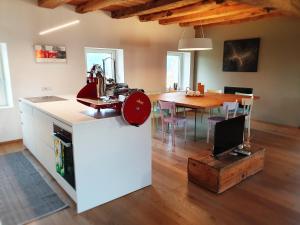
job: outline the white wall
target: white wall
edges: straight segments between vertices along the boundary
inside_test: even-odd
[[[183,30],[178,26],[160,26],[156,22],[142,23],[135,18],[120,20],[114,20],[104,13],[100,11],[81,15],[74,12],[72,6],[64,6],[53,10],[41,8],[37,6],[36,0],[0,0],[0,42],[7,42],[14,101],[16,105],[12,109],[0,109],[0,142],[21,138],[20,122],[17,101],[21,97],[43,95],[41,87],[50,87],[54,90],[49,94],[76,94],[85,83],[85,70],[84,47],[120,48],[124,49],[125,81],[132,87],[143,88],[147,91],[158,92],[165,90],[166,55],[168,50],[176,50],[178,41]],[[34,62],[33,44],[49,44],[67,46],[68,64],[38,64]],[[73,20],[77,18],[81,21],[79,25],[43,36],[37,35],[41,31]],[[191,28],[188,32],[194,32]]]
[[[197,71],[197,80],[203,82],[208,89],[223,89],[224,86],[235,86],[250,87],[254,88],[254,93],[262,98],[255,102],[253,114],[254,118],[260,120],[274,123],[300,127],[300,19],[289,19],[282,17],[278,18],[268,19],[251,22],[232,25],[210,27],[205,29],[206,36],[212,38],[214,47],[213,51],[203,51],[197,55],[196,63]],[[236,72],[222,72],[223,58],[223,48],[225,40],[231,40],[247,38],[260,37],[261,39],[258,68],[258,72],[254,73]],[[196,33],[199,35],[199,29]]]

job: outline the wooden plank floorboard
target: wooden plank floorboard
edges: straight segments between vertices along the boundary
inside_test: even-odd
[[[120,225],[201,225],[300,225],[300,139],[297,130],[284,127],[284,133],[276,132],[276,126],[267,127],[256,122],[255,125],[260,129],[252,131],[252,142],[262,146],[266,147],[265,169],[222,194],[217,195],[188,182],[186,171],[188,157],[205,154],[210,147],[202,137],[198,142],[193,142],[193,134],[190,129],[187,144],[183,141],[182,129],[179,129],[174,150],[169,137],[166,144],[161,141],[161,133],[157,130],[153,130],[153,152],[152,156],[153,174],[153,185],[78,215],[76,214],[75,205],[72,201],[27,150],[25,152],[49,183],[70,206],[69,208],[37,221],[33,221],[32,225]],[[21,142],[0,144],[0,155],[25,149]],[[200,131],[202,136],[204,131]]]

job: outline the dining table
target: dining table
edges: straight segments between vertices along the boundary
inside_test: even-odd
[[[242,103],[242,98],[252,98],[252,96],[234,94],[214,93],[210,93],[206,92],[202,95],[198,96],[186,96],[186,92],[182,92],[178,91],[179,92],[173,92],[148,95],[152,103],[159,101],[163,101],[174,102],[178,108],[179,107],[188,108],[193,110],[195,114],[194,118],[195,122],[194,131],[194,138],[196,141],[197,135],[197,114],[198,110],[205,110],[209,109],[209,112],[211,111],[210,109],[217,108],[223,105],[224,102],[233,102],[238,101],[236,102]],[[261,98],[258,96],[253,96],[253,100],[257,100]]]

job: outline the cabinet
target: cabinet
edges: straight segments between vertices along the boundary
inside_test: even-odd
[[[259,146],[255,146],[247,150],[250,150],[252,154],[249,156],[233,156],[229,154],[225,154],[217,158],[211,156],[209,151],[206,156],[201,156],[188,159],[188,180],[194,183],[207,189],[217,193],[221,193],[239,183],[244,180],[248,177],[253,175],[262,170],[264,166],[264,159],[265,149]]]
[[[53,136],[53,128],[54,124],[58,125],[62,127],[72,133],[72,127],[65,124],[48,115],[47,113],[43,112],[24,101],[20,100],[19,104],[21,119],[23,138],[23,142],[26,147],[43,166],[56,180],[71,197],[76,202],[76,196],[75,191],[60,175],[56,173],[55,160],[55,156]]]
[[[54,119],[49,116],[46,114],[36,109],[33,109],[33,116],[35,119],[35,125],[34,123],[35,130],[34,132],[36,136],[36,139],[38,139],[44,143],[48,147],[53,149],[53,127]]]
[[[52,176],[54,176],[56,175],[55,166],[55,154],[53,148],[50,147],[44,142],[40,139],[36,139],[36,146],[38,150],[36,154],[36,157],[40,162],[47,170]]]
[[[55,156],[53,144],[53,136],[52,138],[53,130],[53,124],[55,121],[53,118],[24,102],[20,101],[19,107],[20,107],[21,120],[23,137],[23,142],[26,147],[40,162],[48,171],[52,176],[55,176]]]
[[[24,143],[29,150],[41,164],[53,177],[61,187],[76,203],[78,213],[82,212],[133,192],[145,187],[151,185],[151,128],[150,119],[145,122],[142,126],[136,127],[127,125],[120,116],[105,117],[96,119],[84,115],[82,112],[88,109],[75,101],[60,101],[48,103],[33,103],[25,99],[20,99],[20,106]],[[63,130],[70,134],[67,138],[71,144],[72,152],[68,151],[64,158],[65,162],[64,167],[69,172],[60,174],[56,172],[54,140],[54,134],[64,141],[66,141],[57,134],[64,134]],[[53,129],[58,126],[61,130]]]
[[[19,105],[20,109],[21,119],[23,138],[23,142],[26,147],[41,163],[52,175],[55,170],[55,156],[53,142],[53,123],[60,124],[60,122],[51,117],[37,109],[22,101],[21,100]]]
[[[36,149],[34,143],[34,127],[33,112],[33,108],[30,106],[22,102],[21,101],[19,105],[20,107],[21,121],[23,137],[23,141],[25,146],[31,151],[33,155],[36,155]]]

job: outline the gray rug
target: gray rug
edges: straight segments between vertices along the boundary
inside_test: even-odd
[[[19,152],[0,156],[0,225],[16,225],[28,223],[34,220],[51,214],[67,207],[67,206],[50,187],[22,152]]]

